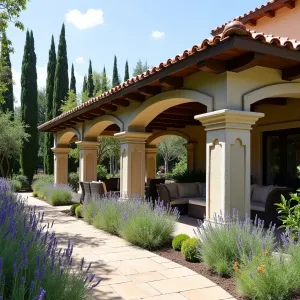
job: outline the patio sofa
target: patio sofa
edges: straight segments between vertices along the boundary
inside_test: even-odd
[[[165,206],[170,205],[173,207],[177,207],[181,214],[186,214],[187,212],[189,216],[197,218],[203,218],[205,213],[206,202],[205,197],[205,183],[181,183],[161,184],[157,185],[158,194],[160,199],[164,204]]]
[[[292,189],[285,187],[280,187],[271,185],[269,186],[264,186],[255,184],[251,186],[251,219],[254,219],[256,216],[261,219],[265,221],[265,225],[268,226],[272,221],[272,224],[282,224],[278,217],[277,206],[276,208],[275,203],[281,203],[281,195],[287,198],[292,191]]]

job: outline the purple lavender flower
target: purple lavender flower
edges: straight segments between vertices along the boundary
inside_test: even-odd
[[[38,300],[43,300],[46,294],[46,291],[44,289],[40,288],[40,290]]]
[[[93,285],[92,285],[90,289],[92,289],[98,286],[100,283],[102,279],[100,279]]]
[[[81,265],[80,270],[82,271],[84,263],[84,257],[82,257],[81,261]]]
[[[4,260],[1,256],[0,258],[0,275],[2,274],[3,268]]]
[[[32,294],[34,289],[35,284],[34,281],[31,281],[29,290],[30,292],[30,294]]]
[[[20,280],[20,283],[23,287],[25,284],[25,279],[23,275]]]
[[[92,264],[93,263],[90,263],[86,271],[86,273],[88,273]]]

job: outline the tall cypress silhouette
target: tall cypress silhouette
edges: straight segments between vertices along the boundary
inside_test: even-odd
[[[3,101],[4,101],[0,106],[1,110],[5,112],[8,111],[12,113],[13,115],[14,109],[14,103],[13,86],[13,82],[11,66],[9,47],[6,34],[7,33],[3,32],[1,43],[1,56],[0,60],[2,68],[5,70],[5,75],[3,79],[3,85],[4,83],[6,89],[3,93]]]
[[[46,114],[46,122],[52,119],[54,115],[53,112],[53,98],[54,84],[54,80],[56,65],[56,53],[55,48],[54,37],[52,36],[47,68],[46,96],[47,103]],[[54,157],[51,148],[54,144],[54,138],[52,133],[45,133],[44,146],[44,172],[47,174],[53,174],[54,170]]]
[[[94,84],[93,77],[92,64],[90,59],[89,64],[88,74],[87,85],[87,93],[88,97],[93,97],[94,91]]]
[[[74,72],[74,66],[72,63],[71,72],[70,86],[70,90],[74,90],[73,91],[76,95],[76,80]]]
[[[129,79],[130,75],[129,77],[129,68],[127,59],[125,65],[125,69],[124,82],[125,82]]]
[[[114,61],[113,72],[112,83],[112,87],[114,87],[120,84],[119,74],[118,71],[117,62],[117,58],[118,57],[114,56]]]
[[[38,129],[37,131],[38,117],[37,92],[37,81],[36,60],[36,56],[34,46],[34,40],[32,30],[30,34],[27,30],[22,64],[21,85],[21,120],[28,126],[24,129],[30,134],[29,140],[23,143],[21,151],[21,166],[23,174],[27,176],[29,182],[31,183],[36,169],[38,150]]]
[[[102,93],[109,91],[108,90],[108,78],[107,78],[105,66],[104,67],[102,74],[102,78],[101,87],[102,91],[101,89]]]
[[[58,46],[57,59],[54,82],[53,103],[53,117],[54,117],[60,114],[60,108],[63,102],[66,98],[68,94],[69,86],[68,67],[67,52],[67,48],[65,36],[65,27],[63,23],[61,30],[59,44]]]
[[[82,92],[86,92],[87,90],[87,80],[86,75],[84,76],[83,85]]]

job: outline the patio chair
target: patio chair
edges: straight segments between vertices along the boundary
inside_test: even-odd
[[[90,184],[91,192],[91,196],[94,197],[101,197],[105,195],[105,191],[104,184],[101,182],[91,182]]]
[[[91,196],[90,183],[88,182],[82,182],[81,180],[80,184],[82,195],[81,193],[80,203],[82,203],[88,198]]]
[[[108,192],[113,192],[111,193],[118,192],[120,191],[120,178],[111,178],[107,179],[105,178],[100,180],[105,183],[107,191]]]
[[[147,180],[148,183],[146,189],[146,198],[147,200],[151,200],[153,203],[154,204],[157,199],[158,201],[158,198],[157,185],[166,183],[165,182],[165,179],[161,179],[162,178],[158,179],[151,179]]]

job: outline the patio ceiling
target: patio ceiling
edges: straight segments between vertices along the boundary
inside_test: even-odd
[[[98,97],[94,98],[63,114],[39,126],[40,131],[56,132],[75,125],[86,120],[91,120],[118,110],[119,107],[128,107],[133,102],[142,103],[149,98],[162,92],[162,86],[171,89],[177,89],[182,87],[185,77],[200,71],[218,74],[228,71],[239,72],[255,66],[260,66],[282,70],[282,79],[289,80],[300,78],[300,43],[296,41],[246,30],[245,26],[239,22],[232,22],[226,26],[222,35],[213,38],[204,40],[200,45],[195,46],[179,55],[123,83]],[[175,107],[163,112],[148,125],[147,131],[163,128],[168,124],[174,127],[190,125],[195,125],[191,119],[192,115],[205,112],[204,108],[199,106],[197,111],[193,110],[193,104],[186,104],[181,107]],[[190,111],[179,118],[178,113]],[[111,129],[115,129],[112,124]],[[173,113],[177,111],[177,115]],[[171,117],[172,113],[175,117]]]

